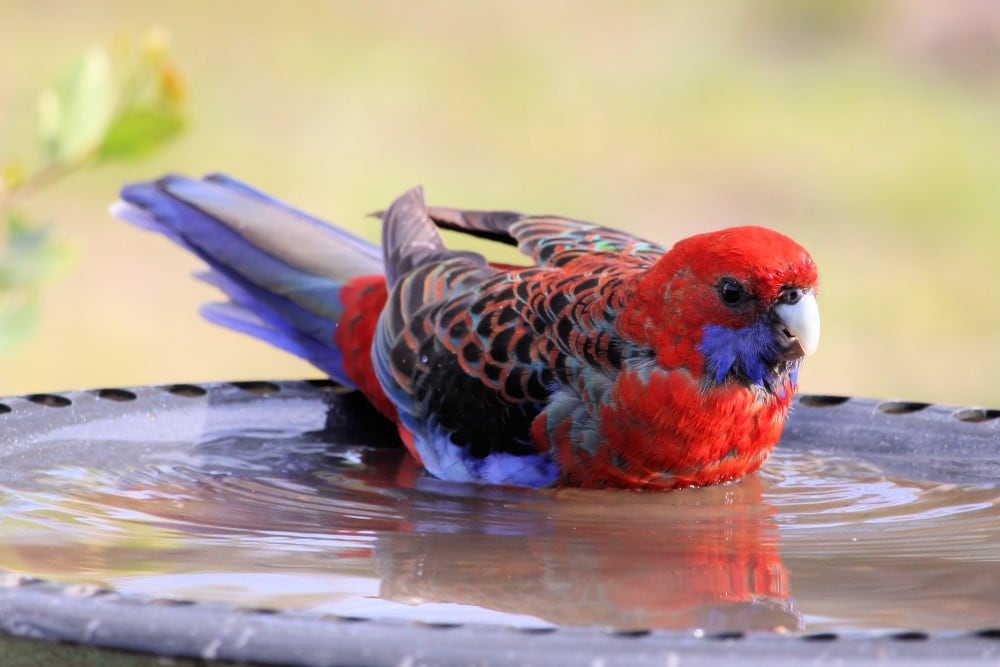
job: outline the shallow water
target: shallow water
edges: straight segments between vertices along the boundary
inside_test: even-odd
[[[206,408],[210,418],[180,419],[184,408],[136,409],[119,419],[70,421],[0,455],[0,569],[149,596],[358,617],[403,618],[439,623],[500,623],[520,626],[597,625],[628,629],[662,628],[704,632],[759,630],[816,632],[875,629],[960,630],[995,626],[1000,614],[1000,486],[943,484],[895,478],[869,463],[828,453],[780,448],[761,472],[733,485],[657,494],[614,491],[497,489],[441,482],[426,477],[400,450],[332,443],[317,431],[316,404],[291,400],[266,414],[216,419],[227,407]]]

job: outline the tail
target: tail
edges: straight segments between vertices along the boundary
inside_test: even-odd
[[[171,175],[156,181],[125,186],[111,213],[140,227],[161,233],[203,259],[211,269],[198,277],[220,288],[231,300],[227,303],[205,305],[201,312],[209,321],[256,337],[307,360],[342,384],[364,390],[368,379],[365,367],[372,339],[364,340],[385,300],[382,248],[286,205],[242,183],[223,175],[212,175],[200,180]],[[352,321],[337,329],[345,314]],[[359,349],[345,349],[346,344]]]

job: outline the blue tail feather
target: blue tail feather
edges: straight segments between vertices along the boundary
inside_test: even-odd
[[[304,272],[249,243],[246,238],[214,218],[172,197],[152,184],[127,185],[121,193],[125,201],[140,208],[155,220],[159,227],[168,229],[168,236],[202,258],[214,268],[225,268],[231,273],[237,273],[264,290],[285,296],[302,306],[334,319],[340,316],[338,298],[330,299],[331,293],[335,297],[339,282]]]
[[[371,260],[377,267],[381,266],[383,259],[382,247],[357,236],[342,228],[333,226],[326,222],[307,213],[278,200],[271,196],[225,174],[219,173],[207,175],[204,180],[222,185],[232,190],[280,207],[304,221],[312,224],[324,234],[332,234],[342,246]],[[373,266],[374,271],[382,270]]]
[[[224,270],[215,269],[198,275],[199,279],[220,289],[230,298],[230,302],[204,304],[199,311],[208,321],[257,338],[308,361],[326,373],[337,382],[353,388],[353,383],[344,375],[341,350],[334,344],[335,321],[317,315],[280,296],[257,290],[238,275],[227,274]]]
[[[381,251],[377,246],[289,207],[227,176],[215,175],[203,181],[171,176],[154,182],[126,186],[121,193],[122,200],[112,208],[116,215],[142,228],[157,231],[203,259],[213,269],[201,277],[226,293],[232,303],[208,305],[202,312],[210,321],[259,338],[308,360],[340,382],[350,384],[343,372],[341,353],[333,341],[337,321],[343,313],[338,291],[343,283],[355,276],[381,272]]]

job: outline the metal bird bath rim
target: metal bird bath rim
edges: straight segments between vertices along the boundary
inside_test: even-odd
[[[715,664],[720,658],[737,657],[747,665],[798,664],[805,660],[855,663],[906,664],[916,659],[929,662],[995,664],[1000,660],[1000,624],[962,632],[879,632],[853,631],[779,635],[763,633],[692,633],[639,628],[571,627],[521,628],[485,623],[460,624],[371,619],[243,607],[130,594],[94,586],[59,583],[29,574],[0,574],[0,630],[11,635],[184,658],[290,665],[482,664]],[[316,412],[328,432],[385,432],[385,426],[356,397],[325,381],[302,380],[151,386],[26,395],[0,399],[0,467],[6,475],[32,457],[39,434],[59,433],[84,440],[135,426],[137,416],[169,411],[171,420],[143,420],[147,428],[179,432],[221,409],[254,412],[279,422],[292,412]],[[781,446],[827,442],[893,473],[919,479],[930,474],[940,483],[995,484],[1000,477],[1000,410],[806,394],[798,398]],[[119,454],[103,452],[109,462]]]

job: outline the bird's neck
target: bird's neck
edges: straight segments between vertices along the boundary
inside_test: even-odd
[[[666,370],[685,369],[696,379],[700,379],[703,372],[704,360],[698,349],[702,334],[696,321],[688,317],[679,305],[675,310],[665,305],[672,300],[682,304],[685,294],[674,295],[671,291],[684,289],[674,281],[680,274],[667,272],[669,268],[658,264],[648,272],[631,276],[622,285],[622,300],[626,305],[617,323],[619,334],[637,348],[648,350],[655,358],[659,367]]]

